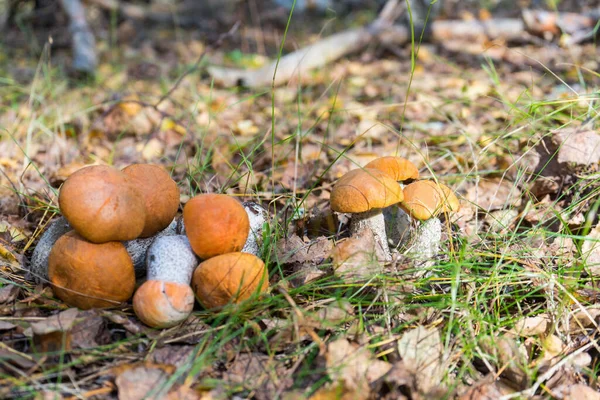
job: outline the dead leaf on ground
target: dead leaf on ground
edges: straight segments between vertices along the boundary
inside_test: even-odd
[[[20,289],[18,286],[12,284],[8,284],[0,288],[0,304],[3,304],[12,302],[15,300],[19,293]]]
[[[590,231],[588,235],[584,237],[581,249],[581,259],[587,272],[593,276],[600,276],[600,224]]]
[[[223,381],[230,384],[243,385],[245,389],[253,390],[256,398],[267,400],[275,398],[275,394],[280,387],[290,387],[293,383],[289,373],[282,363],[262,353],[242,353],[237,355],[235,359],[227,368],[227,372],[223,374]]]
[[[111,339],[109,330],[107,328],[107,322],[104,317],[102,317],[99,311],[92,309],[93,310],[80,311],[77,317],[77,321],[71,331],[72,341],[72,347],[80,349],[90,349],[95,348],[101,345],[109,344]]]
[[[383,376],[391,370],[392,366],[390,363],[376,359],[372,353],[365,347],[352,343],[345,339],[340,339],[330,343],[327,347],[327,352],[325,356],[326,361],[327,371],[333,382],[341,381],[347,389],[352,391],[360,398],[368,398],[370,390],[370,384]]]
[[[144,365],[138,365],[128,366],[118,371],[115,381],[118,391],[118,396],[119,400],[130,400],[159,399],[164,398],[169,388],[166,384],[169,377],[175,370],[171,367],[157,364],[146,364]]]
[[[42,353],[66,351],[70,350],[72,337],[71,329],[79,312],[77,308],[71,308],[57,314],[49,317],[42,321],[30,324],[33,335],[33,340],[37,351]]]
[[[510,182],[506,180],[494,179],[489,180],[485,179],[481,179],[477,184],[468,189],[465,198],[485,211],[489,211],[503,209],[512,206],[517,207],[521,205],[522,197],[521,192],[514,182]]]
[[[530,385],[530,378],[527,373],[528,355],[524,346],[519,344],[512,338],[506,336],[494,337],[487,336],[480,339],[479,343],[482,349],[489,357],[488,361],[495,366],[498,371],[502,370],[502,376],[506,378],[518,388],[524,389]]]
[[[582,130],[578,127],[576,128],[565,128],[553,132],[552,139],[555,144],[559,147],[558,151],[557,160],[560,163],[570,163],[582,165],[594,164],[600,162],[600,134],[593,130]]]
[[[365,231],[363,234],[343,240],[337,243],[331,252],[331,256],[335,274],[346,280],[361,279],[368,279],[381,271],[382,267],[377,258],[375,242],[373,234],[369,231]]]
[[[495,400],[504,396],[508,396],[516,391],[501,381],[492,376],[485,377],[482,381],[471,387],[464,393],[458,397],[458,400]]]
[[[544,334],[547,330],[551,323],[551,319],[547,316],[543,315],[532,317],[526,317],[522,318],[515,323],[514,328],[509,331],[511,333],[520,336],[525,337],[539,335]]]
[[[431,391],[440,385],[446,372],[446,361],[444,357],[443,348],[439,331],[435,328],[428,328],[420,325],[416,328],[405,332],[398,342],[398,348],[403,362],[406,367],[415,377],[417,388],[426,393]]]
[[[291,236],[279,242],[277,246],[277,257],[280,263],[286,266],[286,268],[292,271],[292,280],[295,285],[302,285],[312,280],[317,279],[325,274],[325,272],[316,267],[329,257],[333,245],[332,241],[323,236],[321,236],[307,243],[294,233]]]
[[[155,349],[150,355],[150,360],[155,363],[159,364],[172,365],[176,367],[180,367],[190,360],[190,356],[195,352],[195,346],[187,345],[168,345]]]
[[[600,400],[600,392],[597,391],[586,385],[582,384],[576,384],[574,385],[565,385],[560,387],[553,390],[552,393],[558,400]]]

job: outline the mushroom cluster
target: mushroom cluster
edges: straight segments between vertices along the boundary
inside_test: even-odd
[[[330,198],[331,207],[333,211],[352,214],[350,224],[350,237],[362,236],[366,232],[372,235],[376,246],[375,251],[378,258],[384,261],[391,261],[391,252],[390,247],[395,248],[410,241],[410,246],[404,254],[420,254],[420,259],[434,256],[441,237],[441,223],[436,217],[442,213],[456,212],[459,207],[458,199],[447,186],[432,180],[418,180],[419,174],[417,167],[409,161],[400,157],[381,157],[366,164],[364,168],[352,170],[340,178],[333,187]],[[417,228],[411,230],[411,220],[416,221],[425,221]],[[415,247],[420,249],[416,252],[410,250]]]
[[[135,272],[133,260],[123,242],[154,235],[168,226],[176,215],[179,204],[179,192],[176,184],[164,170],[155,165],[137,164],[128,167],[121,171],[113,167],[97,165],[81,169],[72,174],[61,187],[59,194],[59,206],[67,224],[63,223],[54,232],[53,237],[42,246],[34,259],[43,261],[41,250],[51,247],[47,260],[47,275],[56,295],[68,305],[84,309],[109,307],[131,299],[135,288]],[[73,228],[68,233],[62,234],[66,228]],[[32,265],[39,270],[42,263]]]
[[[186,204],[181,222],[175,219],[179,205],[179,191],[177,185],[161,167],[147,164],[135,164],[120,170],[106,166],[92,166],[81,169],[70,176],[59,190],[59,205],[63,216],[52,223],[40,240],[34,251],[29,273],[39,280],[49,280],[57,297],[69,305],[84,309],[110,307],[129,300],[133,296],[133,309],[140,320],[150,326],[160,328],[174,326],[187,318],[193,309],[195,296],[206,309],[213,309],[244,300],[257,292],[264,292],[268,286],[268,272],[263,262],[258,256],[262,250],[262,229],[267,217],[267,211],[255,203],[241,203],[228,195],[210,194],[196,196]],[[147,278],[134,293],[137,276]]]

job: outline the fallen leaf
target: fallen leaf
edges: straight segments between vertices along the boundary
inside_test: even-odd
[[[522,318],[515,323],[514,328],[509,331],[509,332],[519,336],[527,337],[530,336],[540,335],[546,332],[551,323],[550,317],[544,316],[536,316],[534,317],[526,317]]]
[[[403,362],[406,367],[415,377],[417,386],[420,390],[426,393],[440,385],[446,372],[446,362],[444,359],[443,348],[439,331],[433,327],[429,329],[421,325],[404,333],[398,342],[398,348]]]
[[[600,400],[600,393],[588,386],[583,384],[576,384],[574,385],[565,385],[557,388],[552,391],[553,395],[556,399],[563,400]]]
[[[156,364],[148,364],[146,365],[138,365],[128,368],[117,374],[115,381],[118,391],[118,400],[163,399],[169,389],[167,381],[174,369]]]
[[[370,351],[365,346],[361,346],[351,343],[345,339],[340,339],[328,344],[325,356],[327,371],[333,382],[339,381],[343,382],[344,387],[354,392],[360,398],[368,398],[370,390],[369,385],[389,372],[393,366],[390,363],[376,359]]]
[[[570,163],[583,165],[594,164],[600,162],[600,134],[592,130],[587,130],[579,131],[580,128],[566,128],[552,132],[552,139],[558,147],[558,152],[557,159],[559,163]]]
[[[494,210],[503,209],[512,206],[517,207],[521,205],[522,197],[521,192],[518,188],[515,183],[504,180],[495,179],[491,180],[481,179],[477,184],[468,189],[465,198],[478,206],[483,210],[488,212]]]
[[[7,284],[4,286],[0,287],[0,304],[9,303],[15,300],[19,293],[20,289],[18,286],[11,284]]]
[[[502,371],[502,376],[506,377],[511,382],[518,388],[526,388],[530,383],[530,379],[527,373],[528,355],[523,345],[519,345],[514,339],[506,336],[502,336],[494,338],[487,336],[480,339],[479,343],[482,349],[489,357],[489,362],[496,366],[497,369]]]
[[[378,260],[374,237],[371,231],[366,231],[361,234],[344,240],[337,243],[331,252],[332,261],[335,274],[341,277],[345,280],[362,279],[368,279],[381,271],[382,267]]]
[[[71,349],[71,344],[72,336],[70,331],[74,323],[79,311],[75,308],[71,308],[49,317],[42,321],[30,324],[33,334],[33,339],[37,352],[45,353],[67,351]]]

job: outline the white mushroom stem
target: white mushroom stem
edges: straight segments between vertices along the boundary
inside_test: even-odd
[[[387,241],[387,237],[385,227],[385,220],[381,209],[374,209],[366,212],[353,214],[351,218],[350,228],[350,232],[353,237],[367,230],[371,231],[374,237],[376,248],[377,258],[386,261],[391,261],[391,255]]]
[[[425,267],[433,265],[433,261],[432,258],[439,253],[440,245],[442,237],[442,225],[439,218],[433,217],[426,221],[420,223],[416,230],[412,232],[410,243],[404,254],[414,260],[419,262],[423,262]]]

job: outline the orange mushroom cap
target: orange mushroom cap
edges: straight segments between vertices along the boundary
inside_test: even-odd
[[[91,243],[79,235],[74,230],[62,236],[55,244],[50,252],[48,273],[55,295],[68,304],[81,309],[100,308],[105,308],[117,305],[130,299],[134,291],[135,283],[135,275],[132,261],[123,244],[119,242],[111,242],[100,244]]]
[[[416,166],[411,162],[405,158],[393,156],[387,156],[375,159],[365,165],[365,168],[377,169],[383,172],[396,181],[401,182],[410,179],[418,179],[419,175],[419,172]]]
[[[383,172],[376,169],[356,169],[347,173],[337,181],[332,190],[330,197],[331,209],[337,212],[348,213],[360,213],[379,208],[384,208],[402,201],[404,197],[403,192],[398,183]]]
[[[62,214],[76,231],[84,238],[94,243],[103,243],[113,241],[125,241],[137,238],[144,228],[146,213],[143,197],[135,188],[131,186],[122,172],[112,167],[98,165],[86,167],[77,171],[70,176],[61,187],[59,195],[59,204]]]
[[[176,325],[185,320],[189,316],[193,309],[194,303],[194,294],[190,286],[186,284],[153,280],[150,280],[143,283],[134,294],[133,301],[133,309],[139,319],[146,325],[157,328],[166,328]]]
[[[177,212],[180,203],[179,190],[176,183],[164,169],[159,166],[150,164],[132,164],[121,171],[126,175],[127,179],[142,195],[145,202],[146,216],[143,230],[139,236],[142,237],[149,237],[164,229],[171,223]]]
[[[268,288],[268,271],[263,261],[257,257],[248,253],[235,252],[217,256],[200,263],[194,272],[192,279],[192,284],[197,300],[207,309],[213,309],[222,307],[230,303],[238,303],[249,298],[253,294],[257,292],[265,292]]]
[[[442,212],[453,212],[459,210],[459,203],[458,199],[448,187],[442,184],[427,180],[412,182],[404,188],[404,200],[401,204],[402,208],[415,218],[421,220],[426,220],[437,215]]]
[[[250,230],[249,219],[245,209],[239,201],[227,195],[219,194],[202,194],[191,199],[184,207],[183,216],[186,232],[192,248],[201,259],[206,259],[221,254],[240,251],[244,246]]]

